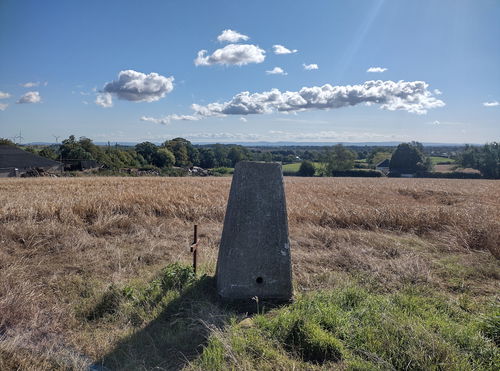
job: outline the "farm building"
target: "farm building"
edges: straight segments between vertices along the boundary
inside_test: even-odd
[[[51,171],[58,171],[62,170],[62,163],[48,159],[23,150],[13,145],[0,145],[0,177],[12,177],[19,176],[31,170],[42,170],[46,172]]]
[[[390,159],[386,159],[380,162],[381,163],[376,164],[376,170],[378,170],[384,173],[384,174],[388,174],[389,172]]]

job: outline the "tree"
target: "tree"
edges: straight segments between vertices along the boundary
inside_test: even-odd
[[[156,145],[148,141],[137,144],[135,147],[135,151],[142,156],[147,163],[152,164],[154,155],[157,151],[158,149]]]
[[[310,177],[314,176],[316,170],[313,163],[309,161],[305,160],[306,161],[302,161],[298,173],[299,176]]]
[[[470,167],[479,170],[484,177],[494,179],[500,178],[500,143],[492,142],[493,143],[488,143],[481,147],[467,146],[466,147],[463,153],[458,156],[458,163],[464,167]]]
[[[392,155],[389,167],[391,172],[407,173],[411,173],[411,174],[427,170],[431,162],[427,161],[424,155],[419,148],[419,146],[414,145],[410,143],[401,143],[396,149]]]
[[[94,160],[92,153],[87,151],[86,148],[90,148],[88,144],[89,140],[91,144],[91,140],[86,138],[82,138],[83,142],[86,147],[82,146],[81,142],[77,141],[74,135],[70,135],[68,139],[63,140],[62,144],[60,145],[59,150],[62,158],[67,159],[92,160]]]
[[[175,157],[171,151],[166,148],[161,147],[157,151],[153,156],[153,164],[158,167],[162,168],[163,167],[170,167],[174,165],[175,163]]]
[[[241,146],[232,146],[227,155],[227,157],[230,162],[231,167],[233,167],[239,162],[246,159],[247,157],[244,152]]]
[[[214,151],[216,163],[216,167],[226,167],[231,165],[231,164],[227,156],[229,151],[227,147],[221,144],[218,143],[214,145]]]
[[[15,146],[16,144],[12,141],[6,138],[0,138],[0,145],[10,145]]]
[[[200,165],[201,167],[206,169],[208,168],[212,168],[216,167],[216,162],[215,155],[214,151],[210,148],[203,148],[199,150],[200,161]]]
[[[183,138],[174,138],[174,139],[166,141],[162,144],[162,147],[165,147],[173,153],[175,157],[175,165],[181,167],[189,167],[194,164],[190,159],[197,160],[198,155],[197,150],[193,148],[192,144],[187,140]],[[191,152],[191,158],[189,157]],[[199,160],[195,162],[199,162]]]
[[[331,176],[334,171],[343,171],[352,169],[354,165],[356,157],[357,157],[355,153],[346,148],[341,144],[339,144],[334,146],[331,150],[327,150],[325,155],[326,173],[327,176]]]
[[[57,154],[52,148],[48,147],[44,147],[39,153],[40,156],[50,159],[55,160],[57,159]]]

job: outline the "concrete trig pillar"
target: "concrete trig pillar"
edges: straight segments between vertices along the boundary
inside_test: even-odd
[[[217,262],[217,290],[222,299],[233,301],[247,301],[256,296],[261,300],[276,301],[289,301],[293,296],[290,247],[288,233],[288,223],[282,171],[280,163],[246,162],[238,162],[234,171]]]

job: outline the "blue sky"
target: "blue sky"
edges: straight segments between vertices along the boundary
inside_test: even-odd
[[[281,141],[422,141],[426,142],[481,143],[500,139],[500,0],[450,0],[240,1],[165,0],[151,1],[45,1],[1,0],[0,10],[0,137],[12,137],[21,131],[25,141],[54,141],[54,136],[86,136],[98,141],[160,141],[181,135],[195,142]],[[274,45],[284,46],[290,53],[276,55]],[[224,30],[235,30],[225,40],[217,40]],[[200,50],[207,51],[194,63]],[[370,68],[379,68],[377,72],[366,72]],[[316,64],[318,69],[304,68]]]

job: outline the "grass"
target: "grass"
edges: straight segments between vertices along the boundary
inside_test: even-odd
[[[193,363],[194,369],[272,369],[277,366],[282,369],[309,369],[315,366],[327,369],[363,369],[367,370],[386,369],[406,369],[417,370],[430,369],[457,370],[494,369],[500,363],[500,353],[493,334],[489,331],[498,324],[498,313],[479,318],[477,313],[464,310],[455,302],[434,292],[411,286],[396,293],[385,295],[371,293],[357,285],[352,285],[325,292],[300,295],[291,306],[255,316],[251,327],[244,327],[234,322],[223,331],[214,333],[200,358]]]
[[[494,257],[500,257],[499,182],[483,180],[314,178],[285,178],[296,300],[290,307],[262,308],[251,318],[217,302],[212,279],[230,182],[229,178],[72,178],[4,179],[0,183],[0,369],[83,369],[94,362],[112,369],[345,369],[494,369],[491,362],[498,362],[500,265]],[[196,278],[187,266],[190,261],[189,247],[193,224],[199,224],[201,270]]]
[[[454,164],[455,162],[455,160],[450,158],[437,156],[430,156],[430,160],[431,159],[433,165],[440,164]]]

